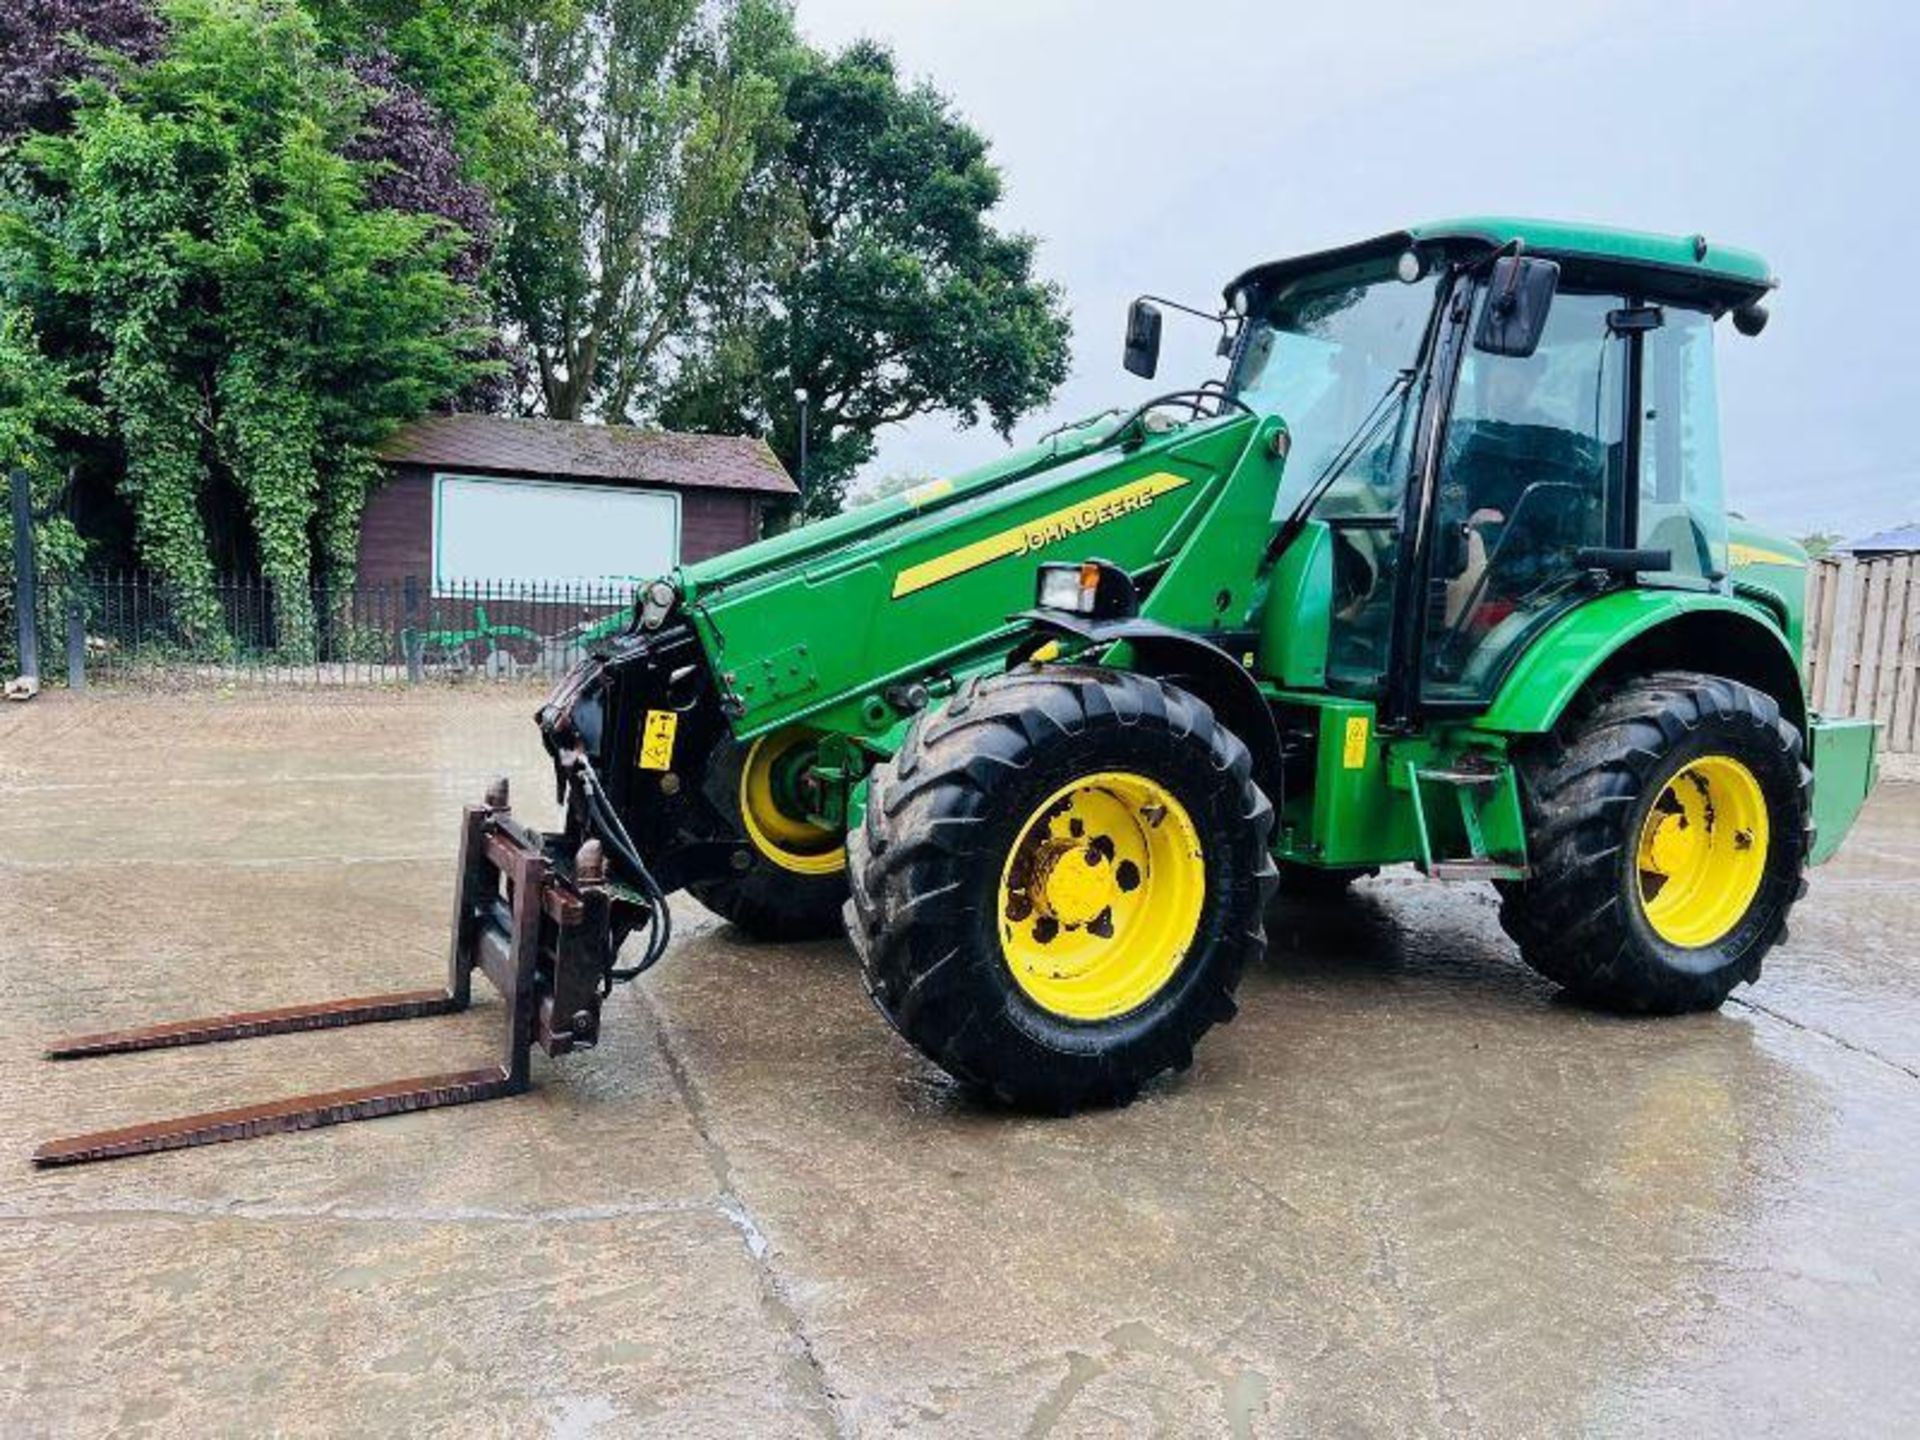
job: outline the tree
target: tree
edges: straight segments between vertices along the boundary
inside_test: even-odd
[[[366,197],[371,205],[404,213],[439,216],[464,234],[466,242],[452,267],[458,279],[477,281],[490,258],[499,220],[491,197],[483,187],[465,177],[450,125],[423,93],[401,78],[399,62],[390,52],[377,51],[349,58],[348,68],[369,93],[360,130],[347,143],[344,154],[372,168]]]
[[[314,643],[309,589],[317,568],[335,580],[350,576],[373,444],[398,421],[421,413],[474,377],[476,296],[449,272],[469,238],[436,216],[379,207],[368,197],[394,170],[350,157],[366,106],[381,100],[324,55],[314,23],[288,0],[175,0],[164,8],[172,43],[148,68],[122,67],[113,86],[83,82],[69,131],[24,142],[33,195],[11,207],[9,264],[23,293],[58,294],[85,313],[101,395],[126,459],[121,489],[133,512],[140,557],[172,590],[175,618],[191,639],[216,642],[221,633],[206,518],[237,490],[264,575],[273,583],[281,642],[297,653]]]
[[[784,110],[790,131],[776,171],[800,226],[790,261],[729,297],[715,296],[707,347],[680,377],[662,415],[670,425],[765,432],[790,469],[798,466],[798,389],[809,396],[808,515],[838,510],[850,475],[874,453],[876,433],[890,424],[933,412],[951,413],[965,427],[986,418],[1001,435],[1049,398],[1067,374],[1070,327],[1059,288],[1034,277],[1034,239],[996,230],[989,219],[1002,190],[985,138],[953,114],[948,100],[926,85],[902,87],[890,51],[864,41],[831,58],[810,54],[787,88]]]
[[[77,568],[85,554],[81,538],[57,506],[66,480],[59,461],[62,448],[73,436],[95,433],[99,426],[98,412],[77,394],[77,377],[70,368],[54,363],[41,350],[28,311],[16,309],[0,313],[0,483],[17,467],[27,471],[34,510],[47,518],[35,527],[35,558],[42,573],[57,574]],[[0,504],[0,586],[10,586],[13,578],[12,509]]]
[[[100,52],[110,52],[143,62],[160,52],[165,29],[147,0],[10,0],[0,18],[0,140],[29,130],[50,131],[62,128],[70,109],[69,88],[81,78],[106,74]]]
[[[789,14],[779,0],[582,0],[577,12],[529,23],[521,36],[525,80],[556,146],[543,164],[510,191],[511,226],[505,257],[507,310],[529,355],[537,390],[529,399],[549,417],[629,419],[647,407],[714,271],[739,254],[752,223],[749,189],[763,156],[778,145],[781,87],[777,72],[793,44]]]
[[[397,80],[423,98],[449,131],[464,179],[483,188],[496,201],[541,159],[546,142],[530,94],[520,78],[519,37],[527,26],[560,20],[575,12],[576,0],[303,0],[333,57],[389,56]]]
[[[1845,538],[1836,532],[1815,531],[1799,539],[1799,543],[1811,559],[1818,559],[1828,554]]]

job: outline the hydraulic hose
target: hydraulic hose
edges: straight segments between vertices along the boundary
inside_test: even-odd
[[[631,981],[654,966],[664,954],[671,938],[672,923],[666,896],[641,857],[626,828],[608,797],[592,763],[582,747],[574,752],[587,805],[588,821],[644,893],[649,909],[645,952],[636,964],[626,967],[610,966],[606,972],[606,985]]]

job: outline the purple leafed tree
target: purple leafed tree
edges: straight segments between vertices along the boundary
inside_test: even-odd
[[[436,215],[450,221],[470,238],[452,267],[455,278],[472,283],[487,264],[497,230],[497,217],[486,190],[464,179],[450,126],[428,99],[401,79],[393,56],[382,52],[350,59],[349,66],[371,95],[361,132],[347,148],[349,158],[379,166],[368,195],[374,205],[409,213]]]
[[[165,27],[146,0],[0,0],[0,139],[31,129],[58,130],[70,110],[65,88],[74,80],[100,71],[100,65],[85,51],[88,44],[117,52],[141,62],[149,61],[159,53],[165,38]]]
[[[463,178],[451,128],[434,104],[400,77],[396,59],[384,51],[350,58],[348,67],[371,94],[359,134],[347,148],[348,157],[378,167],[368,194],[373,204],[407,213],[437,215],[461,229],[469,239],[448,268],[456,280],[476,283],[490,259],[498,230],[498,217],[487,191]],[[508,393],[506,380],[496,374],[474,382],[452,402],[455,410],[489,412],[501,409]],[[478,358],[498,360],[505,355],[505,345],[496,334]]]

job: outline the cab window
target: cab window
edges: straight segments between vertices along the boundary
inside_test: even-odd
[[[1292,444],[1274,510],[1276,520],[1291,514],[1307,495],[1320,492],[1312,517],[1327,524],[1333,535],[1333,584],[1327,674],[1335,690],[1364,693],[1377,689],[1384,671],[1396,597],[1402,509],[1413,429],[1412,381],[1437,295],[1437,274],[1409,284],[1398,276],[1395,257],[1381,257],[1325,274],[1307,277],[1279,292],[1254,325],[1233,380],[1234,393],[1258,411],[1285,417]]]
[[[1712,322],[1703,312],[1667,306],[1663,309],[1662,324],[1647,333],[1643,342],[1637,545],[1670,552],[1672,560],[1668,571],[1640,576],[1643,583],[1701,587],[1715,583],[1727,570],[1726,517],[1722,487]]]
[[[1505,670],[1505,663],[1565,601],[1584,574],[1573,559],[1581,548],[1605,546],[1618,530],[1616,511],[1626,475],[1623,432],[1626,340],[1609,329],[1608,315],[1626,304],[1620,295],[1562,291],[1553,302],[1539,347],[1528,357],[1501,356],[1470,349],[1463,359],[1443,451],[1433,523],[1427,626],[1423,654],[1423,694],[1441,700],[1485,700]],[[1487,304],[1483,289],[1475,310]]]

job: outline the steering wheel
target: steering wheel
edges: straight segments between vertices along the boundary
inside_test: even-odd
[[[1523,553],[1530,558],[1557,557],[1565,564],[1545,567],[1562,574],[1571,570],[1571,556],[1579,545],[1580,522],[1588,500],[1587,486],[1570,480],[1537,480],[1526,485],[1510,510],[1481,571],[1435,652],[1436,666],[1445,667],[1454,657],[1495,576],[1502,573],[1515,537],[1526,533],[1519,523],[1530,509],[1543,510],[1551,502],[1559,502],[1558,537],[1541,536],[1544,543]]]

